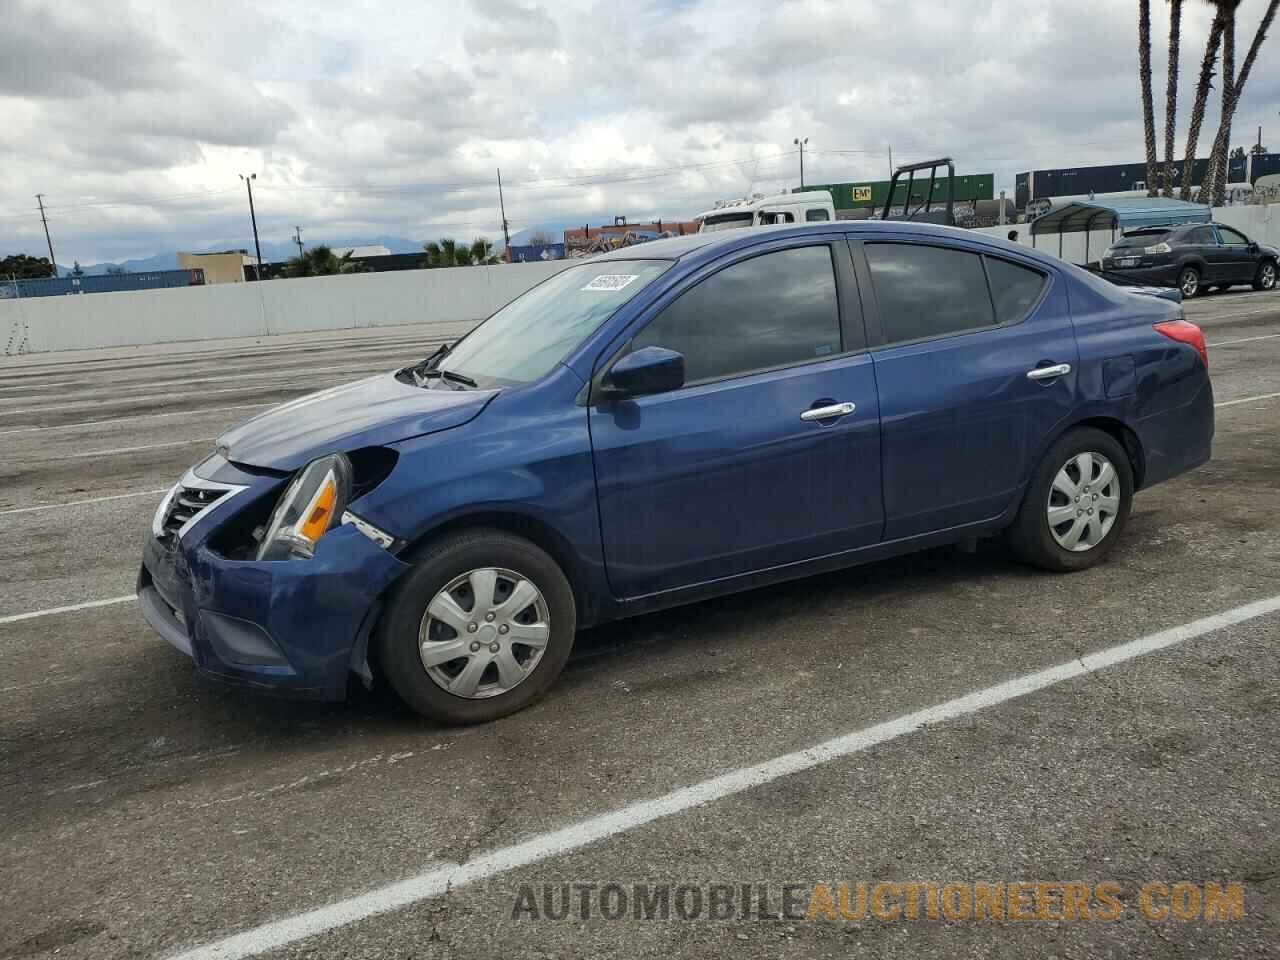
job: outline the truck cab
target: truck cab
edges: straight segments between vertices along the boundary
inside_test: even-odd
[[[700,223],[699,233],[764,225],[827,222],[836,219],[833,200],[829,191],[807,191],[767,196],[757,194],[750,197],[720,202],[712,209],[695,217]]]

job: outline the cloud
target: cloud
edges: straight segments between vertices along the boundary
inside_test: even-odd
[[[503,168],[508,218],[519,227],[545,220],[626,215],[631,221],[688,216],[724,197],[795,186],[799,167],[791,140],[807,136],[806,178],[818,183],[885,177],[890,147],[897,162],[950,154],[963,172],[996,172],[997,187],[1012,187],[1014,172],[1045,167],[1142,158],[1133,5],[1104,0],[955,0],[951,3],[806,0],[744,5],[740,0],[485,0],[445,6],[372,0],[317,9],[312,0],[222,0],[175,15],[169,0],[115,0],[109,16],[89,0],[10,0],[0,59],[0,238],[35,250],[44,240],[31,195],[47,193],[59,256],[91,260],[203,247],[248,231],[241,172],[258,172],[255,195],[263,238],[283,240],[300,223],[306,235],[338,242],[384,233],[419,238],[446,228],[462,236],[500,233],[494,168]],[[1274,128],[1270,105],[1280,87],[1280,60],[1271,37],[1256,64],[1236,124],[1243,143],[1258,123]],[[1187,4],[1183,41],[1182,132],[1210,12],[1205,4]],[[1162,109],[1167,4],[1153,6],[1158,118]],[[1239,11],[1238,43],[1242,57],[1265,0],[1245,0]],[[1204,150],[1216,126],[1216,93],[1201,137]]]

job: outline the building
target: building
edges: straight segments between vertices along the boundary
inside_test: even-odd
[[[615,249],[665,237],[697,233],[699,229],[698,221],[657,220],[647,223],[628,224],[625,217],[616,217],[613,224],[594,227],[586,224],[581,228],[568,229],[564,231],[564,247],[566,256],[572,258],[585,257]]]
[[[1146,162],[1030,171],[1015,174],[1015,202],[1018,210],[1025,210],[1031,201],[1063,197],[1146,191]],[[1259,177],[1280,172],[1280,154],[1250,155],[1228,159],[1228,184],[1254,184]],[[1208,158],[1194,160],[1191,182],[1193,187],[1200,187],[1208,165]],[[1183,175],[1183,160],[1172,163],[1174,186],[1181,187]],[[1157,187],[1163,186],[1163,166],[1159,163]]]
[[[243,250],[199,254],[181,252],[177,253],[178,265],[181,269],[194,270],[202,270],[206,284],[241,283],[253,275],[253,268],[257,262],[256,258],[248,254]]]

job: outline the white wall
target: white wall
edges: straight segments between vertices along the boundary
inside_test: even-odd
[[[571,260],[491,266],[376,273],[183,288],[0,300],[0,342],[7,343],[6,354],[124,346],[221,338],[265,336],[286,333],[428,323],[453,324],[480,320],[525,290],[575,262]]]
[[[1280,204],[1264,205],[1237,205],[1220,207],[1213,210],[1214,221],[1239,229],[1252,240],[1280,247]],[[1073,263],[1085,263],[1085,232],[1063,235],[1062,258]],[[1005,239],[1010,230],[1018,230],[1018,243],[1031,246],[1030,223],[1011,223],[1004,226],[978,228],[976,232]],[[1110,230],[1091,231],[1089,237],[1088,256],[1090,260],[1097,260],[1113,240]],[[1037,248],[1055,255],[1059,255],[1058,235],[1039,236],[1036,241]]]

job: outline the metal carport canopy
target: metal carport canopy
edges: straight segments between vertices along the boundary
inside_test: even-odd
[[[1166,198],[1139,197],[1086,201],[1072,201],[1048,212],[1032,221],[1031,230],[1034,245],[1036,237],[1058,233],[1061,254],[1061,234],[1105,229],[1125,231],[1143,227],[1180,225],[1186,223],[1211,222],[1212,212],[1210,206]],[[1088,236],[1086,242],[1086,261],[1088,257]]]

